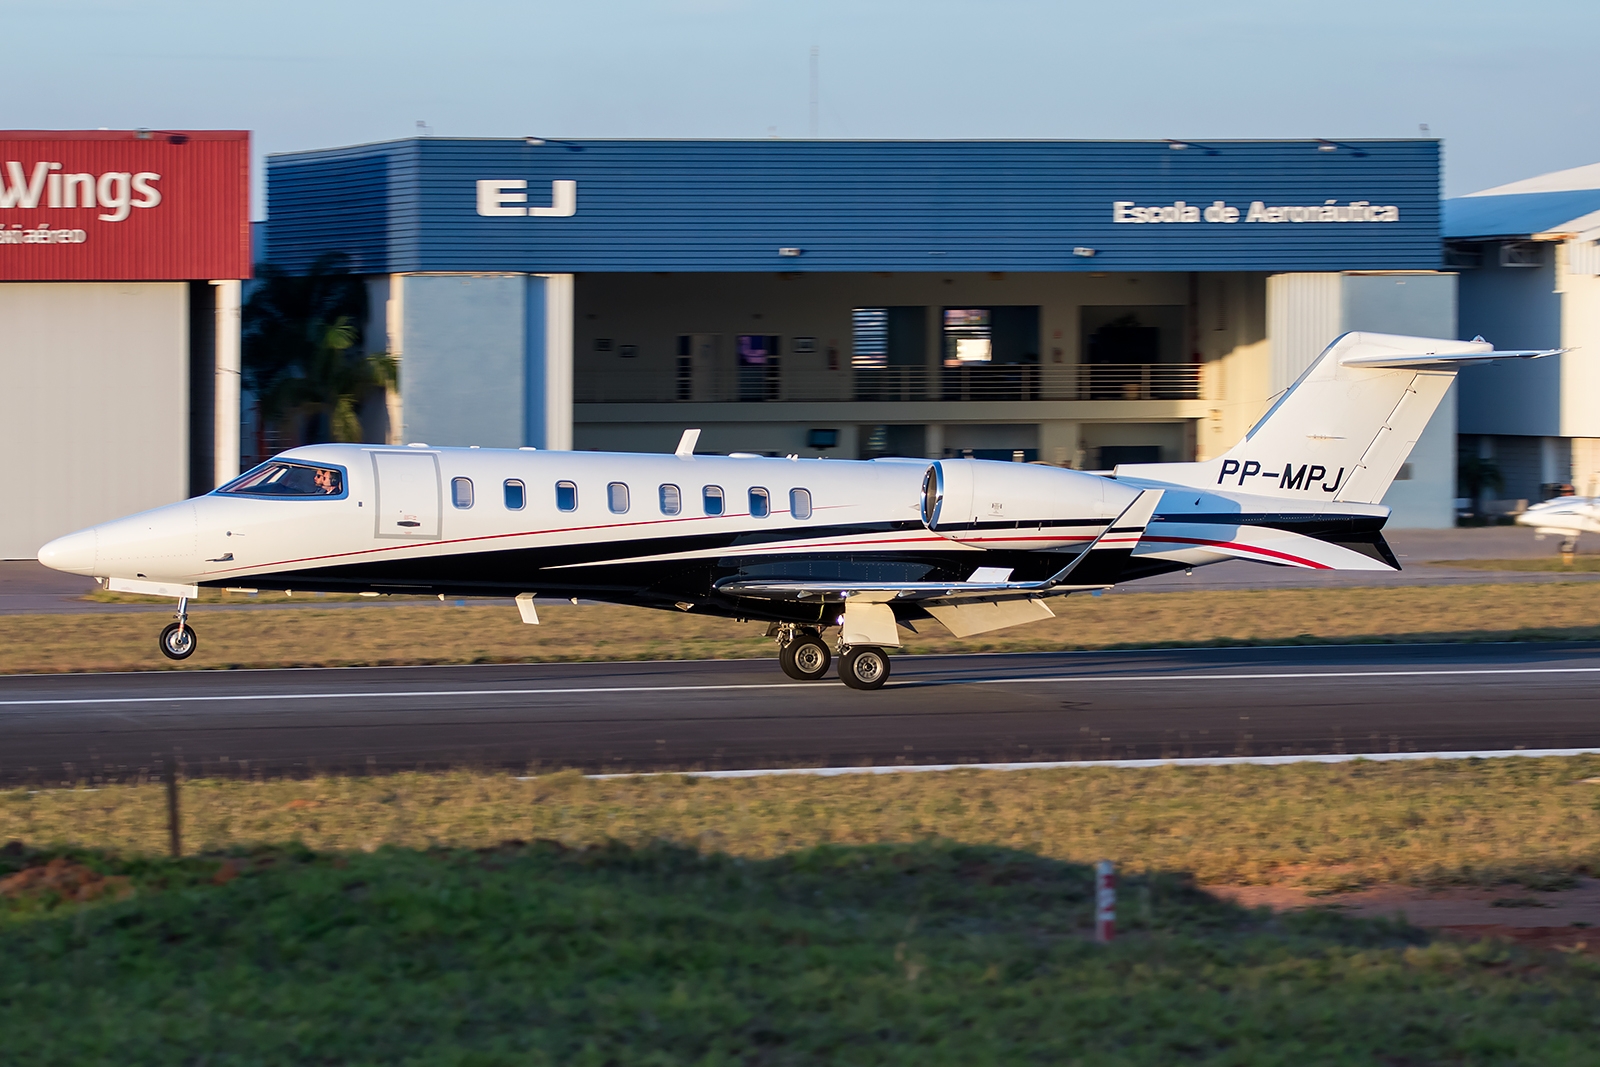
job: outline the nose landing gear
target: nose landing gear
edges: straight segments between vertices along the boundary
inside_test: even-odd
[[[168,658],[174,660],[182,660],[191,656],[197,647],[197,638],[193,629],[187,626],[187,597],[179,598],[177,621],[166,626],[162,631],[158,641],[161,652]]]

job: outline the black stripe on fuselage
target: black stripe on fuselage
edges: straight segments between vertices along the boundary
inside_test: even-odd
[[[778,528],[624,540],[609,539],[527,548],[506,548],[307,566],[199,582],[208,587],[239,586],[310,591],[508,597],[525,592],[663,607],[683,603],[710,614],[795,621],[817,621],[825,604],[790,603],[722,595],[713,588],[721,580],[881,582],[963,582],[977,565],[1011,568],[1014,582],[1043,581],[1058,573],[1070,553],[986,548],[980,554],[953,543],[910,549],[891,544],[805,548],[775,554],[772,545],[837,537],[924,532],[920,521],[902,521]],[[1392,557],[1377,531],[1383,520],[1364,517],[1225,514],[1173,516],[1165,521],[1233,526],[1254,525],[1291,530],[1350,547],[1376,558]],[[1126,581],[1184,569],[1185,564],[1105,550],[1119,556],[1119,573],[1108,580]],[[647,558],[709,552],[717,555],[674,559]],[[1079,526],[1101,525],[1105,520],[1073,520]]]

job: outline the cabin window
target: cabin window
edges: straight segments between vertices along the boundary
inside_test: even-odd
[[[703,493],[703,511],[708,516],[717,516],[723,514],[725,505],[724,492],[720,486],[704,486]]]
[[[459,509],[467,509],[472,507],[474,501],[473,484],[469,478],[463,477],[454,477],[451,482],[451,497],[453,506]]]
[[[659,489],[660,508],[662,515],[678,515],[681,511],[682,502],[680,488],[672,484],[662,484]]]
[[[754,518],[766,518],[770,513],[770,495],[767,489],[759,487],[752,487],[748,494],[750,516]]]
[[[625,514],[629,509],[630,500],[628,486],[624,483],[618,482],[608,483],[607,491],[608,507],[613,514]]]
[[[224,494],[282,497],[343,497],[347,494],[343,468],[281,461],[270,461],[251,470],[215,491]]]
[[[505,507],[509,510],[521,510],[526,506],[525,484],[519,480],[505,480],[504,485],[504,497]]]
[[[808,490],[803,488],[796,488],[790,490],[790,511],[793,518],[799,520],[808,520],[812,514],[812,507],[811,496]]]
[[[558,481],[555,486],[556,492],[556,504],[559,511],[566,512],[575,511],[578,505],[578,493],[576,484],[571,481]]]

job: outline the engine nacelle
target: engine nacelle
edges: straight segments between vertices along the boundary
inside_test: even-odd
[[[1086,546],[1137,497],[1139,491],[1106,478],[1067,469],[1012,462],[976,460],[942,460],[933,464],[924,478],[922,520],[929,530],[958,543],[986,548],[1017,550],[1047,550]]]

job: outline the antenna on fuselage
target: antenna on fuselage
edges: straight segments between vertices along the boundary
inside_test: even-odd
[[[684,458],[691,457],[694,453],[697,442],[702,430],[698,428],[690,428],[684,430],[674,453],[677,457]]]

